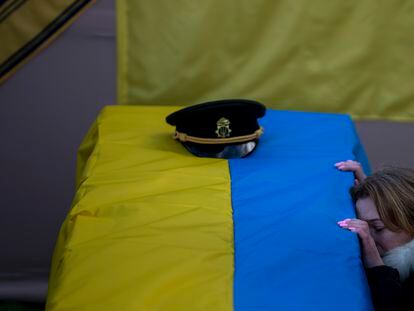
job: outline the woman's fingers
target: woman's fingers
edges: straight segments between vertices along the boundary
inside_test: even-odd
[[[346,219],[342,221],[337,222],[339,223],[337,224],[341,226],[342,227],[346,227],[344,228],[351,227],[360,227],[367,228],[368,230],[368,226],[367,222],[364,221],[359,219]]]
[[[341,161],[343,162],[339,162],[334,164],[336,168],[340,169],[341,170],[345,168],[346,166],[345,162]]]
[[[367,222],[357,219],[346,219],[338,222],[338,225],[342,228],[355,232],[362,238],[367,238],[369,235],[369,227]]]
[[[364,264],[367,268],[382,265],[384,264],[380,256],[374,240],[370,234],[369,227],[368,223],[362,220],[356,219],[349,219],[349,218],[338,222],[338,225],[345,229],[347,229],[353,232],[357,233],[360,239],[362,247],[362,256]]]
[[[339,170],[348,171],[355,171],[359,169],[361,167],[359,162],[358,162],[351,160],[346,160],[348,161],[343,161],[335,163],[335,168],[336,166]]]
[[[343,171],[353,171],[356,178],[359,182],[363,181],[366,177],[366,176],[360,163],[356,161],[350,160],[346,160],[348,161],[344,161],[338,162],[334,164],[337,169]]]
[[[339,162],[335,164],[335,167],[340,170],[343,171],[347,171],[351,170],[351,169],[348,164],[347,164],[344,162]]]

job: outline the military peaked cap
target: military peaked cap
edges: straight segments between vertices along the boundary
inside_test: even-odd
[[[251,153],[255,148],[259,139],[263,132],[263,128],[259,126],[258,119],[264,116],[266,109],[264,105],[256,101],[241,99],[228,99],[207,102],[184,108],[169,115],[166,118],[167,123],[176,127],[174,138],[180,141],[189,151],[198,156],[224,158],[234,158],[243,157]]]

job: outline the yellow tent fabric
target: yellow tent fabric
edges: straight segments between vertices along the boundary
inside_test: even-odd
[[[187,310],[190,305],[192,310],[233,310],[233,274],[234,248],[229,169],[226,160],[194,157],[178,143],[171,138],[173,129],[164,122],[165,116],[179,107],[116,106],[104,108],[80,148],[77,190],[72,207],[61,229],[53,259],[46,311],[67,310],[117,310]]]
[[[94,0],[39,0],[35,1],[17,0],[2,0],[0,6],[0,83],[6,80],[15,70],[48,44],[67,27],[75,20],[77,16],[95,2]]]
[[[188,105],[207,100],[239,97],[259,100],[272,108],[350,113],[355,117],[403,120],[414,120],[414,63],[410,61],[414,52],[414,1],[387,1],[367,0],[363,1],[297,0],[175,0],[143,1],[122,0],[117,2],[118,44],[118,101],[123,104],[141,103],[146,104]]]

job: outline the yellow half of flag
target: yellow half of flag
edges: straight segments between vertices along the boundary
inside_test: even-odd
[[[47,311],[60,310],[199,310],[232,311],[233,307],[234,242],[229,168],[226,160],[194,157],[172,138],[172,128],[165,123],[164,117],[179,107],[120,107],[107,107],[101,114],[82,144],[79,155],[79,168],[77,192],[71,209],[61,229],[55,251],[52,264],[47,306]]]

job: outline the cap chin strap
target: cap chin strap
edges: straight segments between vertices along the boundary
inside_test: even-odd
[[[234,137],[226,138],[203,138],[187,135],[187,134],[176,131],[174,135],[173,134],[173,138],[178,140],[182,142],[191,142],[201,144],[226,144],[233,143],[244,142],[252,140],[257,139],[262,135],[264,131],[263,127],[261,127],[252,134]]]

